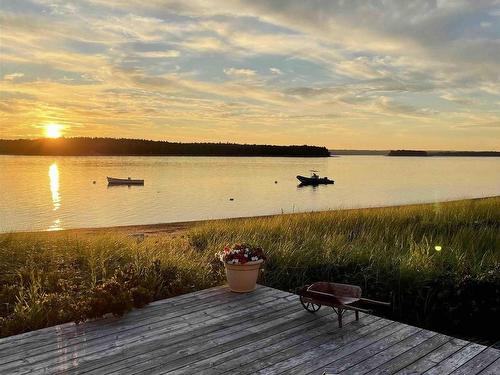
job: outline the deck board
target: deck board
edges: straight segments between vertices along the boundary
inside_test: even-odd
[[[53,356],[55,352],[64,349],[66,355],[75,349],[80,351],[84,348],[87,352],[95,349],[102,350],[108,342],[113,346],[123,346],[127,339],[134,341],[138,339],[144,340],[164,330],[180,332],[194,322],[199,325],[217,317],[224,318],[228,308],[233,312],[257,308],[265,302],[276,299],[272,292],[267,290],[259,294],[261,300],[250,299],[244,295],[235,296],[234,300],[229,299],[212,304],[200,305],[195,308],[190,306],[184,310],[168,310],[159,315],[156,312],[150,317],[151,310],[136,322],[129,322],[125,318],[123,324],[117,324],[115,320],[108,329],[104,326],[99,329],[85,331],[76,337],[63,335],[52,342],[45,337],[41,338],[36,347],[18,345],[15,352],[1,358],[3,362],[11,362],[25,359],[24,352],[29,351],[31,357],[29,361],[41,360],[46,356]]]
[[[421,329],[415,327],[402,325],[400,328],[393,333],[374,343],[345,357],[339,358],[332,362],[330,357],[324,360],[330,362],[326,365],[328,372],[335,373],[341,373],[358,364],[397,344],[403,340],[421,331]]]
[[[423,374],[430,375],[444,375],[449,374],[456,370],[457,370],[470,360],[477,356],[483,351],[487,349],[485,346],[473,343],[469,343],[461,349],[452,355],[428,370]]]
[[[62,333],[55,341],[52,337],[42,337],[37,342],[24,345],[19,345],[13,348],[9,352],[2,356],[2,361],[10,361],[16,358],[22,358],[22,352],[29,350],[32,356],[52,351],[51,345],[42,345],[43,342],[47,343],[51,343],[59,349],[79,344],[84,337],[86,348],[90,348],[94,344],[101,346],[108,341],[116,342],[118,338],[129,336],[134,336],[139,333],[151,331],[157,328],[178,326],[177,327],[185,326],[190,319],[200,322],[208,318],[208,314],[212,314],[228,308],[240,307],[247,306],[241,298],[226,304],[222,302],[196,306],[186,306],[185,309],[177,309],[170,307],[167,312],[159,313],[148,309],[146,316],[135,317],[132,321],[129,316],[126,319],[110,322],[109,326],[102,326],[92,327],[88,330],[82,329],[78,332],[67,335]],[[262,295],[261,303],[276,298]]]
[[[356,321],[352,312],[346,312],[343,328],[338,328],[336,315],[325,307],[314,315],[303,310],[295,295],[260,285],[253,293],[245,294],[232,293],[225,287],[216,287],[154,302],[144,308],[132,311],[122,317],[113,317],[77,325],[70,323],[0,339],[0,374],[7,374],[125,374],[321,374],[326,371],[333,374],[367,373],[372,374],[496,374],[500,366],[500,350],[472,343],[371,315],[360,314],[360,320]]]
[[[483,370],[478,374],[483,375],[496,375],[500,374],[500,358],[498,359],[487,367],[487,368]]]
[[[456,339],[454,338],[414,362],[410,365],[401,370],[396,373],[398,375],[406,375],[422,373],[428,370],[444,360],[462,348],[467,344],[467,341]]]

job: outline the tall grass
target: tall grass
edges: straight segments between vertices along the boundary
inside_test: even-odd
[[[242,241],[256,243],[265,248],[272,261],[283,267],[313,267],[326,264],[342,265],[351,264],[367,264],[378,269],[391,269],[406,273],[417,273],[420,278],[429,279],[452,270],[454,276],[461,277],[465,275],[478,276],[492,269],[500,260],[500,198],[464,201],[433,205],[422,205],[324,212],[210,222],[194,227],[189,233],[192,244],[199,249],[215,251],[226,243]]]
[[[369,297],[393,301],[393,311],[385,314],[392,318],[442,331],[476,337],[500,339],[500,328],[495,322],[500,312],[500,197],[488,199],[459,201],[440,204],[324,212],[213,222],[194,227],[188,236],[195,248],[213,252],[227,243],[245,241],[263,246],[268,256],[262,282],[269,286],[291,291],[302,285],[321,280],[359,284]]]
[[[63,234],[12,234],[0,236],[0,327],[2,336],[72,320],[83,320],[111,312],[119,314],[134,306],[140,306],[151,301],[223,283],[223,268],[213,255],[227,243],[246,242],[263,247],[269,257],[260,281],[269,286],[292,291],[304,284],[320,280],[354,283],[362,286],[365,294],[372,298],[391,299],[394,304],[393,312],[386,312],[390,317],[443,331],[485,338],[499,338],[500,333],[495,322],[500,310],[500,197],[487,199],[452,202],[442,204],[351,210],[214,221],[198,224],[181,234],[146,237],[143,242],[126,235],[78,235],[70,232]]]
[[[133,307],[140,307],[151,301],[213,286],[222,283],[222,273],[211,266],[215,262],[211,254],[194,250],[185,236],[149,237],[140,242],[136,238],[123,235],[101,235],[41,234],[11,234],[0,236],[0,332],[2,336],[18,333],[73,320],[79,321],[109,313],[121,314]]]

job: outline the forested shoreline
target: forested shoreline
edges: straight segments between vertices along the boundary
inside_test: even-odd
[[[10,140],[0,139],[0,154],[11,155],[92,156],[130,156],[134,155],[147,156],[273,156],[296,157],[327,157],[331,155],[326,147],[302,145],[281,146],[271,145],[244,144],[226,143],[184,143],[136,139],[94,138],[78,137],[78,138],[38,139],[26,139]]]
[[[391,150],[386,156],[404,156],[425,157],[429,156],[430,157],[436,156],[447,157],[458,157],[462,156],[477,157],[500,157],[500,152],[496,151],[432,151],[410,150]]]

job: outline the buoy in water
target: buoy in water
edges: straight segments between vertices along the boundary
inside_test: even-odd
[[[230,201],[234,201],[234,198],[229,198]]]

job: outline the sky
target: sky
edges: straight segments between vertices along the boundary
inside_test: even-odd
[[[500,1],[466,0],[369,1],[299,0],[195,0],[191,1],[147,0],[91,0],[69,1],[43,0],[0,0],[0,138],[42,138],[48,124],[60,124],[64,136],[101,136],[188,141],[321,145],[331,148],[366,149],[397,149],[500,150]]]

